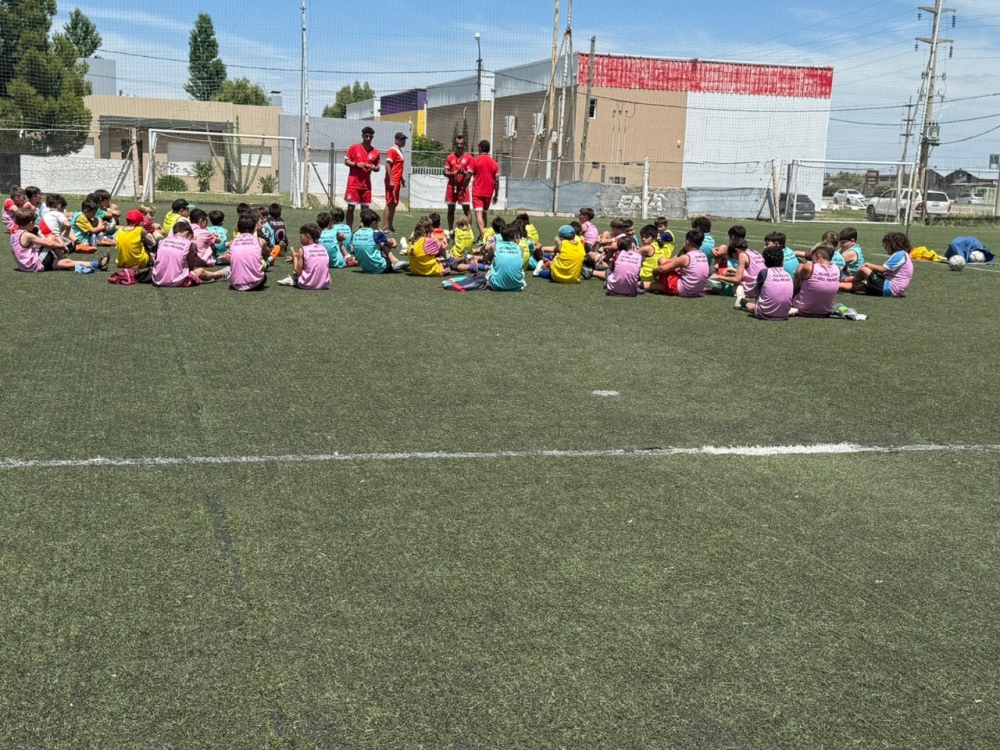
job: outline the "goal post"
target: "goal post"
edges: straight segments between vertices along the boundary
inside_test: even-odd
[[[287,195],[290,206],[295,209],[301,206],[301,167],[298,137],[287,136],[150,128],[149,133],[149,157],[144,169],[143,200],[154,201],[158,190],[164,191],[164,185],[173,184],[177,190],[190,193],[202,192],[229,195],[233,197]]]
[[[795,222],[841,217],[849,212],[857,212],[855,223],[872,220],[869,204],[872,199],[887,191],[894,190],[897,197],[909,188],[909,196],[914,195],[915,163],[906,161],[798,159],[793,159],[776,181],[779,195],[778,221]],[[814,212],[806,212],[801,196],[807,196],[815,206]]]

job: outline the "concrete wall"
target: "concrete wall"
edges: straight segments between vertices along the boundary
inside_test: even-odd
[[[89,159],[75,156],[49,157],[40,157],[21,155],[20,160],[22,184],[38,185],[47,193],[74,194],[86,195],[97,189],[112,190],[118,177],[123,164],[120,160]],[[119,193],[131,197],[134,193],[132,169],[128,169],[124,184]]]
[[[687,196],[687,210],[689,216],[707,215],[737,218],[754,218],[760,210],[767,188],[688,188],[686,192]],[[769,217],[769,209],[764,215]]]
[[[447,180],[443,175],[426,175],[412,174],[409,179],[409,192],[410,208],[414,210],[435,209],[445,209],[447,205],[444,200]],[[507,196],[508,192],[508,179],[501,175],[499,197],[494,209],[502,211],[506,210],[509,203]]]

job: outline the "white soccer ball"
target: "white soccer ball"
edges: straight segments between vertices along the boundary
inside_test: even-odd
[[[949,266],[952,271],[959,271],[963,270],[966,265],[965,259],[960,255],[953,255],[948,262]]]
[[[985,263],[985,254],[981,251],[977,250],[971,252],[969,256],[969,262],[976,263]]]

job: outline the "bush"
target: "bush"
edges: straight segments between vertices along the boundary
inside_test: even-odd
[[[158,191],[172,192],[185,192],[188,188],[186,183],[183,178],[173,175],[163,175],[156,180],[155,187]]]
[[[190,174],[195,178],[200,192],[209,192],[211,180],[216,171],[215,164],[211,161],[196,161],[190,170]]]
[[[269,194],[276,193],[278,188],[278,180],[276,175],[264,175],[259,178],[259,185],[262,193]]]

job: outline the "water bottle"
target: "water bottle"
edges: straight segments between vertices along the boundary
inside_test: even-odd
[[[836,308],[836,312],[843,317],[850,320],[857,320],[858,314],[856,310],[840,303]]]

